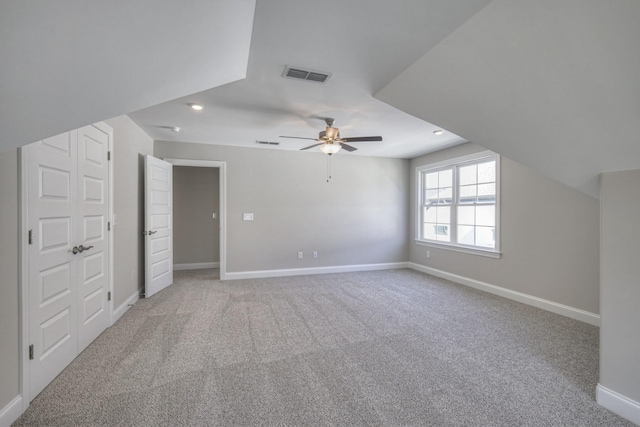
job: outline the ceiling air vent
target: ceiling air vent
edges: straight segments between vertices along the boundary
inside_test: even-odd
[[[279,142],[275,142],[265,141],[256,140],[257,145],[258,144],[269,145],[277,145],[281,144]]]
[[[325,83],[332,74],[324,72],[318,71],[306,70],[299,67],[286,66],[282,75],[285,77],[299,79],[314,82],[321,83]]]

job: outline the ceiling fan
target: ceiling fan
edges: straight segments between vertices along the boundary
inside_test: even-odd
[[[324,118],[327,126],[325,131],[320,131],[318,139],[311,138],[288,136],[279,136],[283,138],[306,139],[310,140],[319,141],[318,143],[301,149],[302,150],[306,150],[318,146],[326,154],[331,155],[337,153],[342,148],[350,152],[357,150],[358,149],[346,143],[382,141],[382,136],[357,137],[343,138],[340,135],[338,128],[333,127],[334,122],[334,118]]]

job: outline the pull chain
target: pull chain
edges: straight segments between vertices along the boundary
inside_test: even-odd
[[[327,166],[327,182],[329,182],[332,177],[331,176],[331,154],[328,155]]]

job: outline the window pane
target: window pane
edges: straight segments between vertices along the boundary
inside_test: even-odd
[[[491,183],[489,184],[482,184],[478,185],[478,198],[482,200],[495,200],[495,183]],[[492,197],[487,197],[487,196],[491,196]]]
[[[495,231],[494,227],[476,227],[476,246],[491,248],[495,248]]]
[[[489,226],[493,227],[495,224],[495,205],[489,205],[487,206],[476,206],[476,225],[485,226]]]
[[[468,185],[466,186],[461,186],[459,189],[459,202],[463,204],[466,203],[476,203],[477,185]]]
[[[476,227],[470,226],[458,226],[458,233],[457,240],[458,238],[458,243],[468,245],[474,245],[474,228]]]
[[[452,204],[453,192],[451,187],[448,188],[444,188],[440,189],[440,198],[442,202]]]
[[[449,225],[445,225],[437,224],[435,232],[436,232],[437,240],[440,241],[450,242],[450,240]]]
[[[496,162],[494,161],[478,164],[478,182],[481,183],[495,182],[496,178]]]
[[[436,208],[434,207],[427,207],[423,208],[423,222],[431,222],[435,223],[436,221]]]
[[[438,174],[439,173],[435,172],[433,173],[429,173],[425,174],[426,178],[425,179],[425,187],[428,189],[438,188]]]
[[[460,185],[466,185],[473,184],[477,183],[477,165],[471,165],[469,166],[459,167]]]
[[[452,187],[453,183],[452,178],[452,169],[448,169],[439,172],[439,187],[443,188],[444,187]]]
[[[475,206],[460,206],[457,211],[458,215],[458,224],[465,225],[475,225]]]
[[[439,190],[437,189],[429,189],[425,191],[425,202],[430,202],[432,203],[438,200]]]
[[[423,238],[425,239],[436,240],[437,238],[436,234],[435,233],[435,224],[428,223],[424,223],[423,226]]]
[[[449,224],[450,222],[450,207],[446,206],[438,206],[436,215],[437,215],[437,223],[440,224]]]

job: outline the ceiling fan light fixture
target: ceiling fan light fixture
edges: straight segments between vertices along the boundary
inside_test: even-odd
[[[341,148],[340,144],[334,143],[326,143],[321,145],[320,146],[320,150],[324,153],[330,155],[337,153]]]

